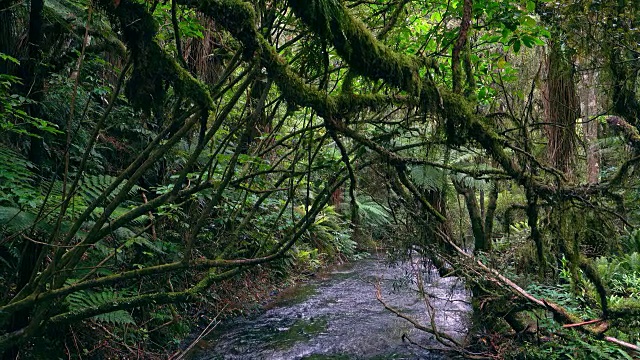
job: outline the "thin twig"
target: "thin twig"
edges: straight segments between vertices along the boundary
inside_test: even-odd
[[[640,355],[640,347],[636,345],[626,342],[610,336],[605,336],[605,340],[616,344],[626,348],[630,350],[632,350]]]
[[[449,341],[452,344],[448,344],[442,340],[438,341],[444,345],[450,347],[452,346],[462,348],[462,344],[453,338],[449,335],[445,333],[440,332],[435,329],[430,328],[423,325],[414,319],[394,308],[388,305],[382,298],[380,285],[378,283],[376,286],[376,298],[384,307],[386,309],[391,312],[397,316],[406,320],[413,325],[416,329],[424,331],[429,333],[439,338]]]
[[[220,315],[225,309],[228,305],[226,303],[223,308],[216,315],[207,326],[203,330],[190,344],[184,351],[179,351],[171,356],[168,360],[181,360],[185,358],[185,357],[194,346],[205,337],[219,325],[221,321],[216,321]]]
[[[561,327],[565,328],[569,328],[582,326],[592,324],[598,323],[604,321],[601,319],[592,319],[594,320],[590,320],[577,323],[570,324],[566,324]]]

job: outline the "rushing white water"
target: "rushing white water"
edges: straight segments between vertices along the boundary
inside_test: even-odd
[[[236,319],[215,330],[208,339],[211,346],[195,355],[197,360],[273,359],[447,359],[447,353],[439,350],[428,351],[403,340],[403,335],[425,347],[435,347],[440,346],[432,335],[416,329],[409,323],[386,310],[376,299],[376,284],[380,285],[382,297],[386,303],[426,325],[430,325],[430,318],[425,301],[416,291],[415,274],[417,263],[404,263],[391,266],[378,258],[359,261],[332,272],[327,277],[311,281],[285,293],[274,301],[264,313],[249,319]],[[434,318],[438,330],[463,340],[468,331],[468,320],[471,308],[468,302],[468,294],[461,281],[456,278],[440,278],[437,273],[423,268],[424,288],[435,311]]]

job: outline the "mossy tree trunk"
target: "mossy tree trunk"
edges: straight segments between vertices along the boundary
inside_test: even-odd
[[[637,99],[635,88],[635,76],[633,75],[640,67],[636,58],[631,64],[629,59],[619,52],[619,49],[612,49],[610,55],[610,60],[611,68],[614,80],[613,95],[613,105],[615,113],[625,117],[631,124],[632,122],[637,128],[640,117],[640,104]]]
[[[481,207],[478,201],[476,191],[460,182],[454,181],[455,190],[464,197],[466,206],[468,213],[474,239],[474,252],[489,251],[491,247],[490,239],[486,238],[484,221]]]
[[[571,61],[569,51],[560,40],[550,40],[546,65],[547,73],[543,95],[545,118],[545,130],[548,140],[547,154],[550,164],[570,178],[573,176],[573,168],[575,163],[576,149],[576,121],[580,115],[580,105],[576,91],[573,73],[573,65]]]
[[[485,214],[484,221],[484,232],[485,240],[488,244],[488,249],[486,250],[491,250],[492,242],[494,231],[493,231],[495,219],[495,215],[497,208],[500,189],[498,181],[493,181],[491,185],[487,207]]]

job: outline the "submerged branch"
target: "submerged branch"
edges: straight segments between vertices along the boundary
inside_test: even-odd
[[[446,333],[440,332],[430,327],[425,326],[421,324],[416,320],[396,309],[387,304],[383,299],[381,293],[380,285],[378,284],[376,287],[376,298],[384,307],[387,310],[399,317],[407,321],[413,325],[416,329],[435,335],[438,340],[443,339],[447,341],[441,341],[442,344],[446,346],[454,346],[458,348],[462,348],[463,344],[458,341]]]

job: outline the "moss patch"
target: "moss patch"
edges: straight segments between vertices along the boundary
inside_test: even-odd
[[[277,333],[272,337],[272,341],[275,347],[280,348],[287,348],[292,346],[296,343],[309,340],[310,339],[326,330],[327,324],[327,318],[312,318],[310,319],[297,319],[287,330]]]
[[[288,3],[293,9],[296,15],[312,30],[331,42],[340,56],[345,59],[356,73],[361,74],[373,79],[381,79],[410,93],[418,95],[421,91],[421,81],[418,71],[420,62],[416,58],[395,52],[376,39],[361,21],[353,17],[340,1],[330,0],[292,0]]]

